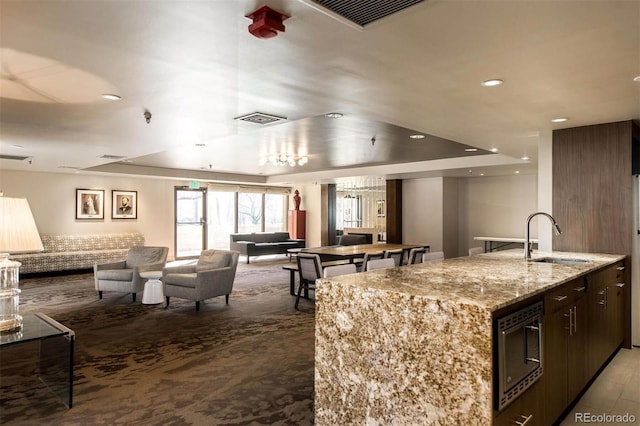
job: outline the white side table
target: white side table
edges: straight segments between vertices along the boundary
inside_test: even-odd
[[[140,277],[147,279],[144,286],[143,293],[142,304],[156,304],[163,303],[164,299],[163,289],[163,285],[160,279],[162,276],[162,271],[148,271],[140,273]]]

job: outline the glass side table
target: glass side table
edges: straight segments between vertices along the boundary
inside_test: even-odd
[[[66,327],[42,313],[24,314],[22,331],[6,334],[0,334],[0,350],[7,347],[32,342],[39,341],[39,370],[38,377],[62,402],[68,408],[72,408],[74,353],[75,332]]]

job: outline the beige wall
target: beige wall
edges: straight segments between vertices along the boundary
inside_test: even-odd
[[[443,251],[444,247],[443,234],[443,178],[427,178],[423,179],[417,179],[403,180],[402,187],[402,200],[403,242],[408,243],[426,244],[430,246],[431,251]],[[448,257],[455,257],[454,254]]]
[[[460,255],[468,254],[468,248],[484,245],[472,239],[477,236],[524,238],[526,220],[529,214],[537,211],[537,175],[513,175],[494,177],[477,177],[460,179],[459,192],[459,245]],[[531,236],[537,237],[537,223],[535,219],[532,223]]]
[[[304,183],[292,187],[292,192],[298,189],[301,199],[300,209],[306,211],[306,246],[309,247],[321,246],[321,228],[322,224],[321,217],[321,185],[314,183]],[[294,206],[293,198],[291,198],[289,206]]]
[[[0,188],[6,197],[27,197],[40,233],[84,234],[131,232],[141,232],[145,237],[147,245],[169,246],[169,260],[174,258],[174,216],[173,209],[174,187],[185,185],[185,181],[94,175],[43,173],[34,173],[11,171],[0,171]],[[105,219],[98,221],[76,221],[75,216],[75,193],[77,188],[105,189]],[[111,190],[136,190],[138,194],[138,217],[134,220],[111,219]]]

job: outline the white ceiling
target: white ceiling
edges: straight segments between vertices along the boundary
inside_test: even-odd
[[[0,160],[3,169],[69,173],[122,173],[194,179],[278,183],[374,174],[392,177],[481,174],[536,173],[538,142],[550,138],[553,129],[640,118],[640,83],[632,80],[640,74],[640,1],[426,1],[359,29],[314,6],[311,0],[251,1],[0,1],[0,154],[30,157],[26,161]],[[258,39],[249,34],[247,14],[265,4],[288,15],[285,32],[273,39]],[[262,157],[278,153],[308,155],[308,165],[293,168],[259,164]],[[257,111],[287,118],[286,122],[264,125],[241,122],[233,118]],[[479,84],[490,77],[504,79],[504,85],[487,89]],[[117,93],[123,99],[115,102],[101,99],[103,93]],[[420,141],[410,140],[409,133],[433,135]],[[343,112],[343,119],[327,119],[325,112]],[[553,124],[554,117],[569,117],[567,123]],[[121,155],[126,162],[101,157],[105,155]],[[144,110],[153,113],[149,125],[144,121]],[[479,152],[464,152],[467,147],[478,147]]]

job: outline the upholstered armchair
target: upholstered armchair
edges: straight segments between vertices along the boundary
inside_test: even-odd
[[[102,299],[103,291],[111,291],[127,293],[132,293],[133,302],[136,302],[136,293],[143,291],[144,285],[146,280],[140,277],[140,272],[153,271],[160,271],[165,265],[168,253],[168,247],[138,246],[129,248],[126,260],[122,261],[103,264],[94,264],[94,271],[95,287],[98,292],[99,299]]]
[[[176,297],[195,301],[196,311],[199,311],[200,301],[224,295],[227,305],[229,301],[229,296],[232,291],[240,252],[235,251],[217,250],[203,250],[196,265],[186,265],[163,268],[163,287],[167,308],[170,302],[170,297]]]

